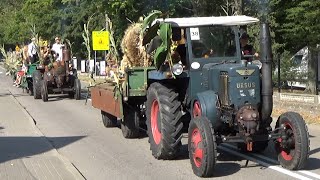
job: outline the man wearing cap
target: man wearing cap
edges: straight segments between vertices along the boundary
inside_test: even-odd
[[[30,63],[35,63],[37,59],[37,47],[35,43],[36,39],[37,38],[33,38],[32,37],[31,42],[28,46],[28,55]]]
[[[241,35],[240,39],[240,43],[242,55],[253,55],[257,58],[259,57],[258,53],[256,53],[253,47],[253,46],[248,44],[249,35],[245,32]],[[245,57],[244,59],[250,62],[252,61],[252,58]]]
[[[55,43],[53,45],[51,50],[55,52],[55,60],[57,61],[61,61],[62,59],[62,46],[63,46],[60,41],[60,38],[58,37],[55,38]]]

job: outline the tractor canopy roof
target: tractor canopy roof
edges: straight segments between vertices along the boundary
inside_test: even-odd
[[[251,17],[242,15],[244,16],[226,16],[206,17],[196,17],[180,18],[176,18],[156,19],[153,23],[153,24],[157,22],[163,22],[169,23],[174,27],[195,27],[213,25],[231,26],[240,25],[244,25],[258,22],[259,20],[256,18]]]

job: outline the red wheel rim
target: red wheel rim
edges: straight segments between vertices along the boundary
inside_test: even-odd
[[[154,141],[157,145],[160,143],[161,139],[162,136],[158,126],[158,122],[159,108],[159,104],[157,100],[154,100],[152,104],[151,111],[151,125],[152,133]]]
[[[203,157],[203,149],[199,147],[199,144],[202,140],[200,132],[198,128],[195,128],[192,133],[191,142],[192,150],[193,160],[196,166],[199,167],[201,166]]]
[[[289,161],[293,159],[292,152],[293,149],[294,151],[295,147],[290,148],[289,150],[284,148],[281,146],[282,138],[278,138],[278,143],[279,141],[278,145],[279,151],[281,155],[284,160]],[[286,127],[285,131],[291,130],[293,133],[293,129],[290,123],[286,122],[285,124],[284,122],[285,129]],[[293,138],[293,143],[295,139],[294,138],[294,133],[292,137],[289,138]]]
[[[194,119],[196,117],[202,116],[202,112],[200,104],[198,101],[195,101],[195,102],[193,106],[193,115]]]

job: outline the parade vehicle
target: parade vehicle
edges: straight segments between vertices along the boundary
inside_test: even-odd
[[[92,106],[101,110],[102,120],[105,127],[115,127],[119,119],[123,136],[127,138],[134,138],[139,136],[139,129],[146,125],[152,155],[157,159],[175,159],[182,144],[181,140],[184,126],[188,126],[188,147],[190,160],[193,171],[197,176],[204,177],[214,176],[214,169],[217,159],[217,146],[222,143],[236,143],[241,151],[250,152],[261,152],[267,148],[269,141],[274,141],[280,165],[291,170],[301,169],[306,165],[309,154],[309,137],[307,127],[302,117],[294,112],[286,112],[279,117],[274,128],[271,127],[273,102],[272,75],[272,58],[270,34],[268,23],[262,22],[260,26],[260,60],[262,65],[261,69],[256,65],[244,60],[241,52],[239,40],[239,26],[258,22],[258,19],[246,16],[222,16],[220,17],[162,18],[153,20],[146,30],[142,43],[149,49],[156,43],[156,50],[149,54],[152,60],[152,65],[147,67],[139,66],[125,68],[123,78],[91,88]],[[173,51],[179,51],[179,62],[174,61]],[[177,47],[173,48],[173,42],[179,42]],[[155,42],[154,40],[160,36],[161,41]],[[155,35],[150,37],[150,33]]]
[[[43,73],[44,69],[42,66],[37,63],[35,63],[27,66],[27,70],[25,74],[22,78],[22,82],[20,87],[25,91],[31,96],[33,95],[37,95],[37,93],[39,98],[39,95],[41,99],[40,89],[33,89],[36,88],[32,85],[35,83],[34,72],[39,71],[40,73],[40,78],[42,78],[42,74]],[[36,92],[36,94],[33,93]],[[41,74],[41,70],[42,72]]]
[[[74,98],[77,100],[81,100],[81,85],[80,81],[77,76],[77,71],[73,67],[71,61],[70,51],[64,46],[62,46],[63,50],[62,51],[62,61],[56,61],[46,62],[40,67],[44,67],[41,69],[37,69],[33,74],[33,87],[34,91],[33,91],[35,99],[39,99],[41,98],[44,102],[48,101],[48,94],[68,94],[70,98]]]

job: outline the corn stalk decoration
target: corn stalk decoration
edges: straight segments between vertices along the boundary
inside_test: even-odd
[[[16,73],[22,65],[22,59],[17,56],[16,55],[15,53],[11,52],[6,52],[3,44],[0,48],[1,53],[3,56],[5,60],[4,65],[5,70],[6,68],[6,75],[8,75],[12,76],[16,74]]]
[[[90,21],[94,18],[92,17],[96,14],[92,14],[88,19],[87,23],[85,24],[84,25],[84,33],[83,31],[82,36],[84,40],[83,44],[84,44],[87,50],[87,60],[90,60],[91,58],[91,53],[90,38],[90,34],[89,29]]]
[[[163,64],[167,59],[171,68],[173,64],[171,57],[171,51],[172,39],[171,41],[172,33],[172,29],[171,24],[163,22],[158,22],[153,25],[152,24],[155,20],[156,19],[160,17],[165,18],[166,15],[164,14],[160,11],[154,11],[148,15],[144,20],[143,24],[142,25],[142,30],[141,34],[143,37],[143,42],[142,40],[143,45],[149,44],[151,40],[158,35],[159,35],[162,41],[162,43],[156,50],[154,57],[154,65],[155,65],[158,70],[162,64]]]
[[[108,53],[108,57],[113,60],[115,60],[118,65],[119,61],[118,63],[119,58],[119,54],[116,47],[116,42],[114,38],[114,34],[113,25],[109,17],[108,16],[107,14],[106,16],[106,20],[108,25],[108,29],[105,29],[110,32],[109,37],[110,41],[110,45]]]

